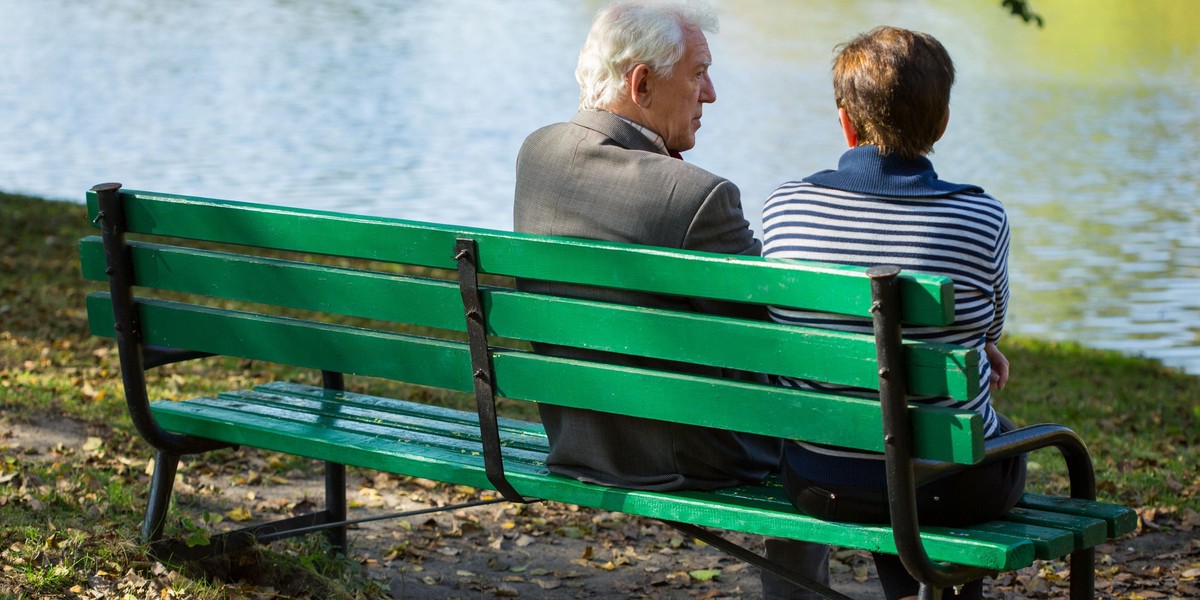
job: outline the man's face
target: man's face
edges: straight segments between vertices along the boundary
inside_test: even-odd
[[[702,31],[685,31],[685,53],[668,77],[659,77],[651,72],[648,82],[651,98],[646,125],[662,136],[668,149],[680,152],[691,149],[695,144],[695,134],[701,125],[702,105],[716,101],[715,89],[708,73],[711,57],[706,39]]]

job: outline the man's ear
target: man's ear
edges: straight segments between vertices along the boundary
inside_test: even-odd
[[[850,148],[855,148],[858,144],[858,133],[850,119],[845,108],[838,108],[839,122],[847,143]]]
[[[651,98],[649,82],[650,74],[650,68],[644,64],[638,64],[628,73],[626,82],[628,87],[630,100],[636,105],[644,109],[649,107],[651,102]]]

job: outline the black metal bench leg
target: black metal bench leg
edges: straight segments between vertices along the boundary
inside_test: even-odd
[[[1070,561],[1070,596],[1072,600],[1092,600],[1094,596],[1095,548],[1090,548],[1085,550],[1079,550],[1072,553]]]
[[[346,482],[346,465],[326,461],[325,466],[325,511],[321,522],[326,523],[342,522],[347,520]],[[327,529],[326,536],[335,554],[348,555],[347,534],[347,527],[344,525]],[[345,375],[334,371],[322,370],[322,386],[327,390],[338,392],[345,391]]]
[[[167,511],[168,511],[175,478],[180,457],[163,451],[156,451],[155,465],[150,486],[148,503],[142,530],[142,542],[148,544],[154,544],[162,539]]]
[[[347,520],[346,479],[346,468],[344,464],[325,462],[325,493],[326,511],[330,522],[340,522]],[[326,533],[329,541],[335,554],[348,555],[347,534],[347,527],[344,525],[328,529]]]

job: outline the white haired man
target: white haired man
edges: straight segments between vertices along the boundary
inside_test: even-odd
[[[517,231],[595,239],[732,254],[760,255],[761,247],[743,214],[738,188],[731,182],[678,158],[695,145],[704,105],[716,101],[716,92],[708,73],[712,58],[704,32],[715,32],[718,23],[712,12],[693,3],[634,1],[606,6],[595,18],[579,57],[576,75],[581,90],[580,110],[571,121],[541,128],[526,139],[517,158],[514,222]],[[542,404],[538,407],[552,447],[546,464],[554,472],[596,484],[652,490],[709,489],[758,482],[778,468],[782,444],[779,439]],[[519,287],[558,295],[767,320],[766,311],[735,304],[521,280]],[[767,539],[768,557],[806,574],[819,583],[828,583],[828,550],[826,546]],[[715,377],[762,377],[542,344],[534,347],[539,352],[557,356],[594,358],[618,364],[662,367]],[[808,592],[764,573],[764,596],[771,598],[809,598]]]

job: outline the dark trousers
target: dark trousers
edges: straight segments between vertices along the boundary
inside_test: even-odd
[[[1010,510],[1020,498],[1024,488],[1026,471],[1024,455],[976,466],[961,472],[920,486],[916,491],[919,520],[923,525],[962,526],[994,520]],[[796,465],[789,466],[786,449],[783,464],[783,482],[793,504],[807,514],[831,521],[886,524],[890,522],[886,488],[817,483],[799,476]],[[918,593],[919,585],[908,573],[896,555],[873,553],[876,566],[887,600],[893,600]],[[962,588],[956,598],[979,599],[982,593],[982,581],[974,581]]]
[[[830,548],[826,545],[779,538],[767,538],[765,542],[766,558],[772,561],[792,568],[816,583],[829,587],[830,583],[829,560]],[[764,600],[820,600],[820,596],[771,573],[763,569],[760,574]]]

